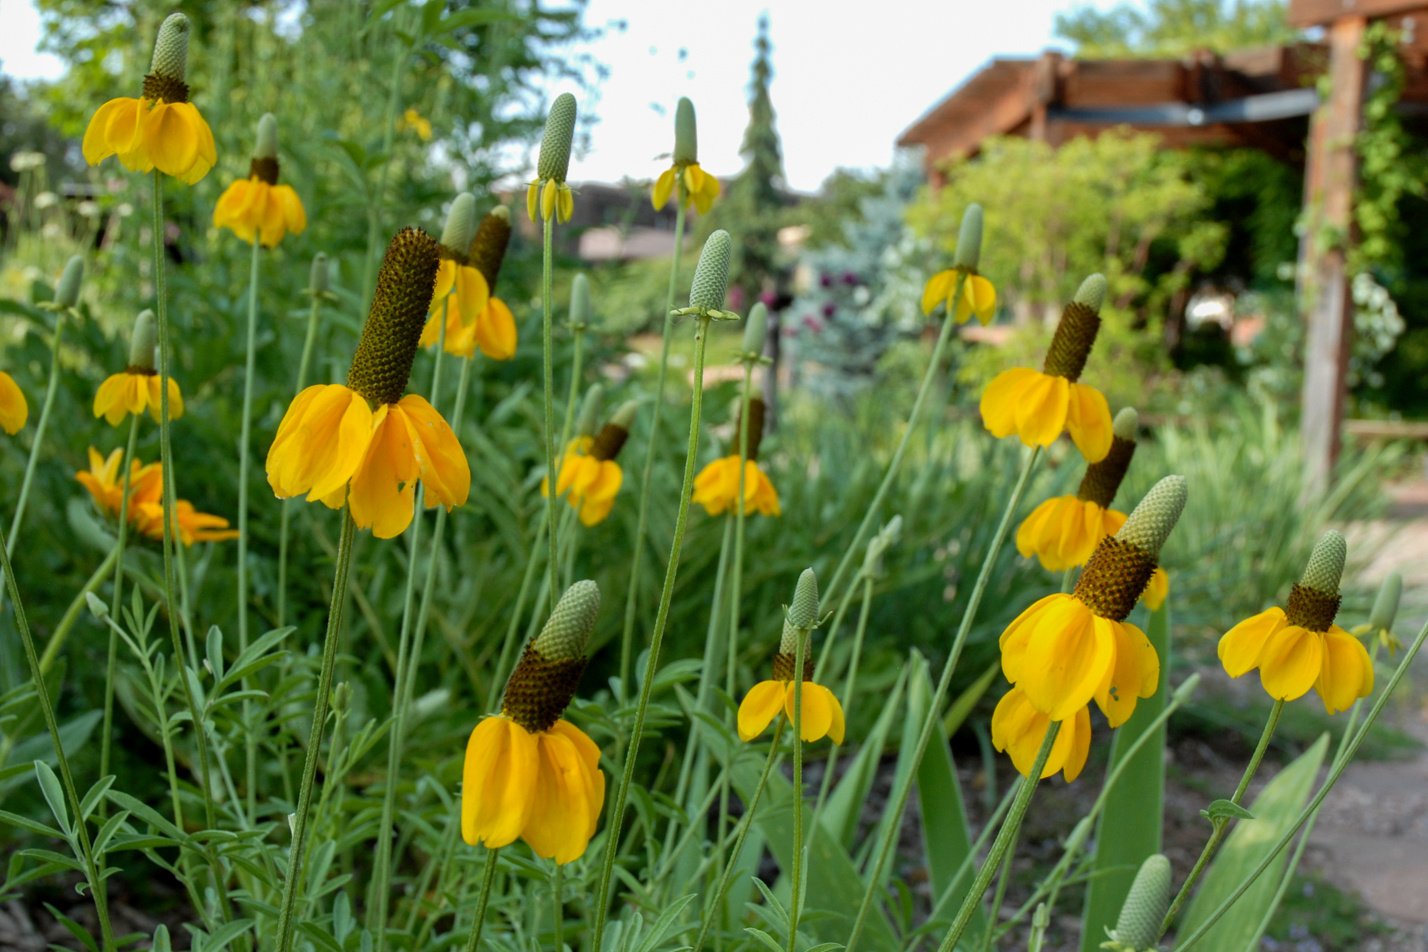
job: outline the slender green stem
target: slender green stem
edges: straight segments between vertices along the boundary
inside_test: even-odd
[[[657,670],[661,645],[667,624],[686,526],[699,442],[706,346],[710,317],[699,316],[696,324],[693,388],[688,442],[679,504],[669,558],[628,748],[625,754],[624,767],[607,830],[607,843],[596,898],[593,952],[599,952],[608,913],[609,894],[627,798],[632,781],[650,699]]]
[[[681,264],[686,215],[683,190],[685,186],[680,183],[680,201],[676,209],[673,256],[665,304],[660,359],[648,439],[641,471],[637,515],[622,631],[619,668],[619,679],[621,699],[629,697],[633,655],[633,636],[648,514],[648,503],[653,464],[660,426],[661,416],[665,401],[674,304]]]
[[[736,696],[739,620],[742,595],[742,574],[746,519],[745,490],[746,469],[749,452],[748,420],[751,400],[753,362],[745,363],[741,392],[741,406],[738,443],[739,469],[737,492],[738,504],[734,507],[735,541],[735,555],[728,603],[729,623],[726,675],[726,691],[730,697]]]
[[[67,309],[55,310],[55,327],[53,336],[49,376],[39,418],[36,427],[10,527],[7,545],[7,555],[13,557],[20,533],[34,476],[42,454],[44,441],[52,408],[57,394],[59,375],[62,338]]]
[[[777,723],[764,766],[752,798],[741,820],[738,832],[727,862],[723,867],[717,887],[711,897],[710,903],[702,922],[700,931],[693,947],[693,952],[701,952],[714,920],[719,914],[747,835],[752,824],[777,756],[784,721],[781,717]]]
[[[940,946],[938,952],[952,952],[965,930],[998,868],[1009,853],[1011,847],[1019,832],[1022,821],[1040,779],[1060,727],[1060,722],[1051,722],[1048,727],[1036,759],[1027,777],[1021,785],[1006,819],[962,904],[950,930]]]
[[[487,849],[484,870],[472,929],[464,952],[476,952],[485,923],[486,914],[493,883],[496,875],[499,849]]]
[[[853,538],[848,545],[826,589],[830,601],[851,564],[854,557],[875,520],[898,472],[925,405],[955,326],[954,309],[949,307],[906,425],[886,472]],[[966,275],[959,270],[955,289],[950,300],[960,301]]]
[[[107,886],[96,863],[91,839],[66,752],[63,747],[51,699],[43,676],[8,551],[7,540],[0,535],[0,553],[6,586],[14,612],[16,625],[22,644],[36,693],[36,698],[51,738],[60,771],[60,777],[69,806],[72,826],[99,922],[104,952],[116,948],[107,906]]]
[[[991,949],[994,935],[1009,882],[1011,867],[1014,856],[1016,839],[1019,835],[1019,828],[1014,835],[1012,847],[1007,850],[1001,866],[987,919],[987,925],[978,948],[980,952],[986,952]]]
[[[422,551],[421,538],[424,491],[419,485],[414,497],[414,513],[411,527],[395,682],[392,725],[390,730],[385,785],[376,842],[376,852],[369,895],[369,905],[373,910],[377,952],[385,951],[389,904],[396,792],[404,747],[406,719],[420,656],[420,614],[415,595],[419,556]],[[449,295],[442,303],[431,390],[432,400],[440,400]],[[428,571],[434,568],[433,562],[428,560]]]
[[[572,342],[573,357],[571,377],[567,395],[566,406],[558,448],[564,453],[570,439],[575,420],[582,370],[584,326],[572,326],[573,344]]]
[[[115,550],[114,573],[110,606],[110,616],[117,620],[122,617],[123,559],[127,542],[129,497],[131,486],[132,463],[136,445],[139,416],[131,415],[125,452],[121,462],[122,475],[120,509]],[[113,710],[116,685],[118,634],[111,626],[108,639],[101,738],[100,777],[108,776],[113,735]],[[101,804],[100,810],[105,810],[105,805]]]
[[[553,249],[554,211],[551,216],[544,219],[543,232],[542,295],[543,393],[544,427],[543,437],[547,477],[553,488],[558,474],[555,468],[553,406],[553,354],[552,331],[553,293]],[[560,593],[558,583],[559,571],[557,533],[555,513],[555,491],[546,493],[546,505],[548,541],[548,559],[547,572],[550,607],[553,612]]]
[[[803,831],[804,796],[802,766],[803,756],[801,729],[802,725],[804,684],[804,667],[809,636],[806,631],[801,631],[796,642],[794,670],[794,707],[792,723],[793,763],[792,798],[794,815],[787,952],[796,952],[803,865]]]
[[[1329,773],[1315,795],[1300,813],[1295,822],[1263,857],[1259,863],[1209,915],[1206,919],[1190,936],[1178,941],[1177,952],[1184,952],[1208,932],[1269,867],[1309,820],[1315,816],[1326,798],[1352,760],[1428,637],[1428,625],[1425,625],[1410,646],[1347,748],[1332,763]]]
[[[1229,817],[1217,817],[1211,820],[1213,827],[1210,837],[1183,884],[1172,902],[1162,923],[1160,932],[1162,936],[1169,930],[1201,875],[1229,830],[1231,823]],[[1285,700],[1276,700],[1268,717],[1260,738],[1243,775],[1231,799],[1231,804],[1240,805],[1263,758],[1282,712]]]
[[[563,866],[557,863],[552,874],[552,884],[554,947],[557,952],[561,952],[565,949],[562,890],[562,876]]]
[[[890,812],[894,819],[887,825],[873,864],[846,951],[852,952],[864,926],[881,879],[882,871],[890,857],[907,803],[914,778],[935,726],[942,716],[941,710],[956,666],[1012,520],[1041,451],[1038,446],[1027,453],[1023,467],[1002,515],[973,587],[952,645],[930,702],[910,762],[911,768],[901,784],[895,786]]]
[[[171,353],[166,284],[166,265],[163,242],[164,224],[162,174],[156,169],[153,173],[153,259],[158,337],[160,389],[160,443],[162,472],[161,489],[163,581],[166,612],[179,683],[191,718],[198,761],[199,787],[202,794],[206,829],[215,828],[213,799],[210,788],[211,767],[204,720],[184,669],[189,665],[180,630],[181,609],[174,596],[178,588],[176,564],[179,558],[176,548],[180,543],[176,528],[176,469],[172,452],[170,403]],[[219,869],[213,869],[215,884],[221,894],[226,894]]]
[[[870,611],[875,580],[871,575],[862,574],[862,597],[856,629],[849,670],[840,696],[844,702],[852,703],[855,693],[858,670]],[[836,744],[832,749],[824,769],[818,797],[815,803],[812,826],[815,830],[831,788],[842,746]],[[825,644],[824,655],[828,651]]]
[[[254,235],[250,259],[249,289],[246,327],[245,364],[240,430],[238,498],[237,585],[239,652],[246,651],[249,641],[249,613],[248,544],[249,540],[248,497],[255,361],[260,242]],[[242,701],[241,720],[244,725],[244,769],[247,817],[251,823],[256,815],[257,730],[250,721],[251,707],[249,700]],[[240,685],[245,692],[249,689],[249,680],[245,677]]]
[[[319,752],[327,716],[338,644],[341,638],[342,618],[347,591],[356,526],[344,505],[341,517],[343,521],[338,547],[332,597],[330,603],[319,677],[293,829],[293,835],[279,918],[278,952],[290,952],[296,925],[294,914],[304,860],[310,808]]]
[[[290,522],[293,508],[301,504],[300,500],[283,500],[281,506],[277,590],[277,626],[282,627],[286,624],[288,547]],[[314,289],[297,377],[296,393],[300,393],[305,387],[316,339],[322,294]]]

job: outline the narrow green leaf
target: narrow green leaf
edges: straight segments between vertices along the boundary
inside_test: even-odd
[[[1253,814],[1246,808],[1227,799],[1216,799],[1207,808],[1200,811],[1202,816],[1212,821],[1223,819],[1239,819],[1244,820],[1253,819]]]
[[[44,762],[36,760],[33,765],[43,796],[64,835],[68,837],[72,831],[69,815],[60,781],[50,766]]]
[[[65,835],[60,831],[30,818],[4,810],[0,810],[0,823],[6,823],[47,838],[62,839]]]

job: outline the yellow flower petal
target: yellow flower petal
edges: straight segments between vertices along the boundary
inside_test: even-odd
[[[1112,419],[1106,399],[1096,388],[1082,383],[1070,383],[1066,417],[1066,426],[1074,442],[1088,462],[1096,462],[1104,458],[1109,451],[1113,435]]]
[[[492,716],[480,721],[469,737],[464,761],[461,799],[462,837],[470,845],[481,843],[493,849],[507,845],[519,837],[526,826],[531,812],[539,762],[535,738],[519,725],[505,716]]]
[[[1369,654],[1360,641],[1335,624],[1323,635],[1324,651],[1321,671],[1315,685],[1327,712],[1333,714],[1348,709],[1357,699],[1371,696],[1374,684],[1374,671]]]
[[[142,130],[144,145],[153,164],[161,172],[184,181],[199,159],[199,137],[190,123],[188,115],[179,108],[182,104],[172,104],[161,101],[153,107],[143,119]]]
[[[1227,674],[1232,678],[1236,678],[1259,666],[1262,653],[1269,638],[1287,623],[1284,611],[1278,607],[1273,607],[1235,625],[1220,640],[1218,646],[1218,656]]]
[[[676,169],[671,167],[660,174],[653,185],[651,195],[653,208],[657,211],[662,209],[668,202],[676,183]]]
[[[1168,575],[1162,567],[1157,567],[1153,573],[1140,600],[1152,611],[1158,611],[1168,595],[1170,585]]]
[[[927,282],[924,288],[921,303],[923,313],[930,316],[938,307],[947,302],[954,287],[957,273],[953,268],[935,273]]]
[[[1033,369],[1017,367],[1003,372],[993,379],[984,390],[980,403],[980,412],[985,426],[996,438],[1003,438],[1017,431],[1018,406],[1024,398],[1024,389],[1040,374]]]
[[[975,315],[981,324],[986,325],[992,320],[996,312],[996,289],[989,280],[979,275],[970,274],[964,283],[963,300],[958,307],[958,322],[965,321],[969,315]]]
[[[517,347],[517,332],[514,317],[506,303],[496,297],[490,297],[487,305],[478,316],[474,331],[474,343],[491,359],[504,361],[514,358]]]
[[[1054,720],[1062,720],[1089,703],[1102,685],[1115,662],[1116,647],[1113,630],[1095,623],[1097,618],[1083,603],[1073,597],[1048,605],[1031,622],[1024,663],[1020,667],[1021,677],[1017,683],[1024,689],[1030,702]]]
[[[1017,683],[1020,679],[1034,620],[1057,603],[1073,597],[1063,593],[1055,593],[1043,597],[1026,609],[1011,622],[999,637],[999,646],[1003,673],[1011,683]]]
[[[802,683],[802,708],[800,722],[800,737],[805,742],[812,742],[820,739],[828,733],[833,717],[830,702],[832,695],[827,689],[811,682],[788,681],[786,685],[784,695],[784,708],[790,724],[794,724],[795,698],[798,684]]]
[[[530,814],[521,835],[537,855],[552,859],[559,864],[569,863],[583,855],[589,840],[589,820],[594,792],[585,761],[570,738],[560,733],[540,732],[535,735],[538,753],[538,776],[533,790]]]
[[[783,707],[786,694],[784,681],[767,680],[757,683],[752,687],[739,706],[737,718],[738,733],[741,740],[748,742],[763,732]]]
[[[1126,722],[1134,712],[1137,698],[1153,697],[1159,682],[1160,664],[1158,656],[1146,635],[1134,625],[1099,617],[1095,618],[1095,624],[1108,630],[1116,645],[1114,667],[1107,674],[1105,683],[1098,689],[1095,698],[1097,704],[1105,715],[1111,728],[1117,728]]]
[[[1016,429],[1019,437],[1025,445],[1046,447],[1054,443],[1066,426],[1070,394],[1069,382],[1064,378],[1033,371],[1033,375],[1024,379],[1024,384],[1016,410]]]
[[[1319,680],[1324,660],[1324,635],[1287,623],[1269,637],[1260,656],[1259,666],[1262,685],[1270,696],[1280,700],[1294,700],[1306,693]]]

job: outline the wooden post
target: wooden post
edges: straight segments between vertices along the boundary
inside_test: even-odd
[[[1301,315],[1306,324],[1304,380],[1301,404],[1301,433],[1310,493],[1317,496],[1327,490],[1338,454],[1346,393],[1346,377],[1352,337],[1353,310],[1346,265],[1347,251],[1353,236],[1353,199],[1358,173],[1354,142],[1359,128],[1367,70],[1358,53],[1366,22],[1360,15],[1336,19],[1328,28],[1330,88],[1326,99],[1313,116],[1307,148],[1304,192],[1306,228],[1300,241],[1298,279]]]

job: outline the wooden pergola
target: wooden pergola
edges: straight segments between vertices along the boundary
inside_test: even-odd
[[[1122,126],[1159,133],[1167,146],[1217,145],[1256,148],[1304,170],[1305,227],[1299,253],[1299,301],[1307,325],[1301,430],[1312,485],[1322,491],[1340,450],[1353,311],[1345,259],[1353,238],[1352,201],[1357,179],[1355,141],[1369,75],[1358,53],[1368,22],[1386,18],[1402,29],[1407,82],[1401,104],[1412,115],[1428,114],[1428,0],[1289,0],[1289,22],[1300,28],[1323,28],[1323,40],[1221,54],[1201,53],[1180,59],[1075,60],[1050,51],[1037,58],[996,58],[919,118],[898,138],[898,146],[923,146],[926,175],[935,188],[943,182],[947,161],[974,155],[989,136],[1021,135],[1054,145]],[[1318,93],[1320,77],[1328,78],[1326,97]]]

